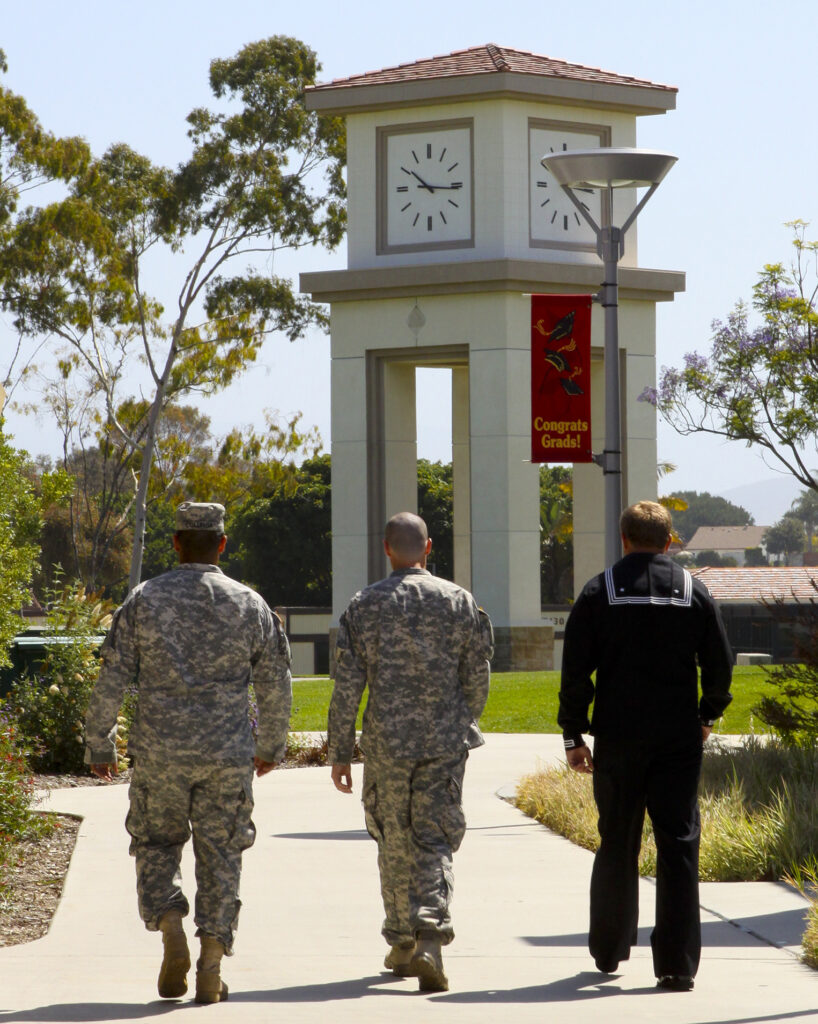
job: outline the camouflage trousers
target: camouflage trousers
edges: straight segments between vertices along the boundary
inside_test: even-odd
[[[389,944],[409,945],[419,933],[435,933],[445,945],[454,938],[450,910],[454,882],[452,855],[461,845],[466,826],[462,803],[462,786],[468,751],[455,755],[415,761],[366,756],[364,766],[363,801],[367,829],[378,845],[378,863],[385,916],[382,933]]]
[[[239,892],[242,852],[254,843],[252,780],[254,766],[218,763],[195,765],[167,764],[157,765],[140,762],[135,766],[130,787],[130,807],[125,826],[131,837],[130,854],[135,858],[139,912],[148,930],[157,930],[161,917],[170,909],[178,909],[186,916],[190,907],[182,891],[181,860],[183,847],[192,834],[196,880],[195,921],[198,935],[207,934],[220,940],[230,955],[240,907]]]

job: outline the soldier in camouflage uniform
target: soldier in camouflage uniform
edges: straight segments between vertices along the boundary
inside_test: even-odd
[[[484,743],[477,724],[487,699],[493,639],[490,620],[466,590],[430,574],[425,567],[431,544],[424,521],[412,513],[400,513],[387,523],[384,548],[394,570],[390,576],[356,594],[341,617],[337,640],[335,683],[329,712],[328,751],[334,785],[343,792],[352,793],[350,764],[353,753],[357,712],[366,685],[369,689],[360,744],[364,757],[363,802],[367,829],[378,844],[378,862],[385,915],[382,933],[392,947],[384,965],[400,976],[419,976],[421,991],[445,991],[448,987],[440,948],[453,939],[450,905],[453,887],[452,853],[458,849],[466,829],[462,803],[462,786],[468,750]]]
[[[116,770],[116,719],[127,686],[137,684],[137,708],[129,739],[129,752],[135,762],[130,789],[130,808],[126,822],[136,863],[139,910],[148,930],[163,932],[164,956],[158,983],[161,997],[178,997],[186,993],[190,956],[182,922],[190,908],[181,888],[180,864],[183,847],[192,832],[197,886],[194,918],[201,941],[201,956],[197,964],[196,1002],[212,1003],[227,999],[227,988],[220,978],[221,955],[231,953],[240,904],[239,887],[242,851],[254,843],[252,774],[265,775],[284,755],[291,702],[290,653],[280,621],[258,594],[223,574],[217,563],[225,545],[223,505],[185,502],[177,510],[173,542],[181,563],[174,569],[136,587],[116,613],[102,650],[102,669],[90,702],[86,722],[86,760],[95,774],[108,781]],[[252,680],[258,705],[258,738],[254,745],[248,711],[248,687]]]

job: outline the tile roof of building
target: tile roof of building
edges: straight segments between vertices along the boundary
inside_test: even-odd
[[[818,600],[818,567],[741,567],[727,568],[705,567],[691,570],[691,574],[701,580],[707,587],[715,600],[726,602],[756,602],[780,598],[788,602]]]
[[[590,83],[631,86],[676,93],[676,87],[657,83],[600,69],[577,64],[493,44],[487,44],[450,53],[318,84],[311,87],[309,91],[371,85],[379,85],[462,76],[513,73],[577,80]]]
[[[723,551],[731,550],[742,551],[749,548],[760,547],[763,535],[768,528],[767,526],[721,526],[715,527],[705,526],[698,528],[689,543],[685,546],[687,551],[704,551],[708,550]]]

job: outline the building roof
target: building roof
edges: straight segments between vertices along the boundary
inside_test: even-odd
[[[491,43],[395,66],[338,79],[311,87],[311,91],[333,88],[346,88],[358,85],[372,85],[469,75],[481,75],[512,72],[618,85],[634,85],[645,88],[677,92],[676,87],[654,83],[650,81],[518,50]]]
[[[818,567],[735,567],[727,568],[703,567],[689,571],[705,584],[715,600],[723,602],[749,602],[770,601],[778,598],[788,602],[818,600]]]
[[[724,526],[712,527],[699,527],[685,548],[689,551],[740,551],[761,546],[762,538],[768,527],[764,526]]]
[[[438,99],[453,99],[491,92],[535,91],[560,96],[567,101],[598,99],[602,105],[628,106],[644,108],[640,112],[662,112],[675,106],[676,87],[490,43],[449,53],[317,84],[307,88],[308,106],[313,109],[338,109],[376,103],[378,90],[389,89],[387,104],[395,106],[395,87],[414,90],[410,100],[417,103],[431,88]],[[367,98],[355,96],[362,88],[370,94]]]

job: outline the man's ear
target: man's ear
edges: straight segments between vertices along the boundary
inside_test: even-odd
[[[228,539],[226,535],[222,535],[218,548],[219,554],[223,553]]]
[[[430,536],[427,540],[425,550],[425,554],[428,556],[432,549],[432,539]]]

